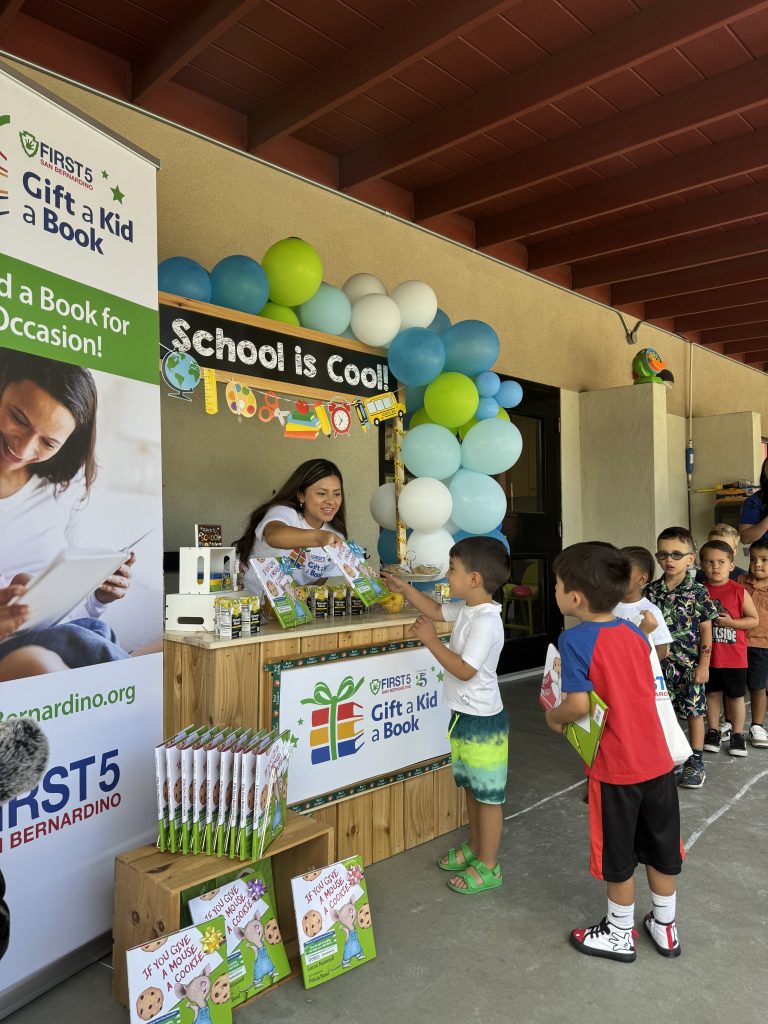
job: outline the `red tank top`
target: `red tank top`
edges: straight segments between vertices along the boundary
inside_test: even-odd
[[[712,668],[747,668],[747,647],[746,630],[719,625],[713,620],[713,650],[710,664]],[[711,598],[719,603],[730,617],[737,620],[744,617],[743,611],[745,588],[737,582],[730,580],[724,584],[716,586],[706,582],[705,586]]]

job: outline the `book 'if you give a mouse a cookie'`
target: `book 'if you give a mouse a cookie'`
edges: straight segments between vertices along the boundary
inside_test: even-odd
[[[151,1021],[157,1024],[232,1024],[232,1008],[228,968],[225,919],[220,915],[198,926],[191,926],[126,951],[130,1018],[131,1024],[144,1024]]]
[[[293,878],[291,882],[302,972],[305,988],[312,988],[372,960],[376,955],[369,902],[362,858],[356,855],[321,869]]]

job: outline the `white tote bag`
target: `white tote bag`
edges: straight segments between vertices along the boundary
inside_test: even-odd
[[[672,759],[675,765],[683,764],[692,754],[692,750],[686,737],[680,726],[669,696],[658,656],[654,647],[651,645],[650,656],[651,664],[655,679],[656,695],[656,707]]]

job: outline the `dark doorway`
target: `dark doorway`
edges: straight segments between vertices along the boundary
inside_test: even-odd
[[[512,570],[510,583],[505,587],[503,608],[506,642],[499,666],[499,674],[518,671],[543,665],[548,644],[556,643],[564,622],[555,602],[552,561],[561,548],[560,398],[558,389],[522,380],[523,398],[520,405],[510,411],[510,419],[520,429],[523,439],[523,452],[515,466],[497,477],[507,496],[507,512],[501,528],[510,542]]]

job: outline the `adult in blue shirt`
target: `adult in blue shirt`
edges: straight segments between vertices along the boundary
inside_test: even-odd
[[[760,475],[760,489],[744,501],[742,506],[739,533],[744,544],[748,545],[762,539],[768,539],[768,458],[763,463]]]

